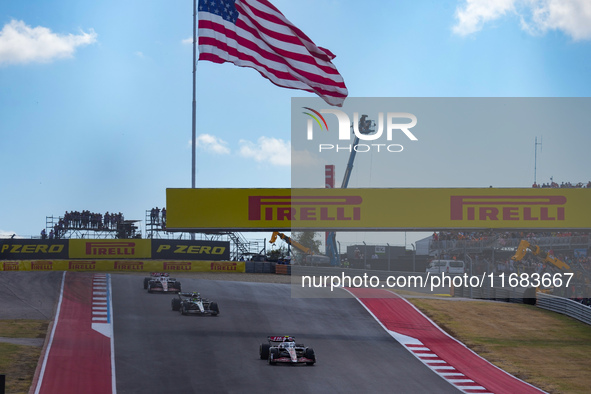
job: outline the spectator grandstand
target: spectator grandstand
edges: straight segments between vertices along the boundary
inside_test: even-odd
[[[104,215],[100,213],[94,213],[87,210],[80,211],[66,211],[63,216],[54,217],[52,216],[46,217],[46,230],[49,230],[49,239],[77,238],[132,238],[136,237],[135,231],[138,229],[133,223],[137,221],[126,221],[122,213],[112,213],[106,212]]]

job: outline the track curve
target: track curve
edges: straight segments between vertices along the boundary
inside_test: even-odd
[[[383,330],[370,314],[354,298],[325,299],[291,298],[290,285],[206,280],[183,278],[183,291],[199,291],[202,295],[219,303],[221,313],[218,317],[202,316],[183,316],[170,309],[171,294],[148,294],[142,287],[143,277],[112,274],[115,354],[117,377],[117,389],[118,393],[203,392],[237,393],[270,391],[293,392],[337,392],[408,393],[423,392],[458,393],[455,388],[427,368]],[[315,366],[270,366],[258,357],[258,346],[269,335],[293,335],[301,342],[315,349],[318,361]]]

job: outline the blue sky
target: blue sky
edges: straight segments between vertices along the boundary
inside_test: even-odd
[[[6,0],[0,3],[0,165],[3,171],[0,192],[0,234],[37,235],[45,225],[45,216],[61,216],[65,211],[122,212],[126,219],[145,219],[145,210],[166,205],[165,188],[191,186],[191,71],[192,1],[114,1],[88,2],[57,0],[51,2]],[[351,97],[589,97],[591,88],[591,6],[588,0],[513,0],[395,1],[277,0],[272,3],[317,44],[337,54],[334,63],[343,76]],[[275,87],[252,69],[202,62],[197,65],[197,187],[290,187],[290,97],[313,97],[309,93]],[[453,167],[430,171],[441,163],[441,157],[431,157],[407,170],[408,178],[393,186],[494,186],[529,187],[533,181],[534,130],[525,137],[505,140],[507,146],[519,145],[524,164],[506,155],[504,144],[497,144],[498,160],[474,155],[468,167],[482,167],[480,175],[463,176]],[[543,135],[543,149],[538,155],[538,181],[591,181],[590,134],[557,132]],[[475,136],[450,135],[442,152],[473,151],[487,142]],[[337,180],[342,178],[345,162],[337,163]]]

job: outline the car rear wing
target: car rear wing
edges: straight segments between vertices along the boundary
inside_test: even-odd
[[[190,298],[201,298],[201,295],[197,292],[181,292],[180,291],[179,296]]]
[[[295,342],[295,337],[291,336],[287,336],[283,335],[284,336],[269,336],[267,337],[268,341],[273,342],[284,342],[286,341],[291,342]]]

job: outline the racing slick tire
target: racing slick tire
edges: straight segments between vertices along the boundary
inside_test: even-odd
[[[269,353],[268,362],[269,365],[275,365],[276,363],[275,359],[279,357],[279,352],[277,348],[272,348]]]
[[[181,306],[181,300],[178,298],[173,298],[171,302],[172,310],[175,311],[179,311]]]
[[[148,283],[149,285],[150,278],[144,278],[144,289],[147,289],[148,287]]]
[[[148,293],[152,293],[152,287],[149,283],[148,285],[147,290]]]
[[[260,345],[259,353],[260,355],[260,359],[264,360],[269,358],[269,355],[270,345],[264,343]]]
[[[311,348],[307,348],[304,353],[304,357],[310,359],[314,361],[310,362],[305,362],[307,363],[305,364],[310,366],[315,364],[316,360],[314,350]]]
[[[176,292],[179,293],[181,292],[181,283],[177,281],[174,283],[174,287],[179,290]]]
[[[188,313],[185,307],[186,306],[181,304],[180,308],[179,309],[181,314],[183,315],[187,315]]]
[[[215,302],[211,302],[209,307],[212,316],[217,316],[219,313],[219,307],[217,303]]]

